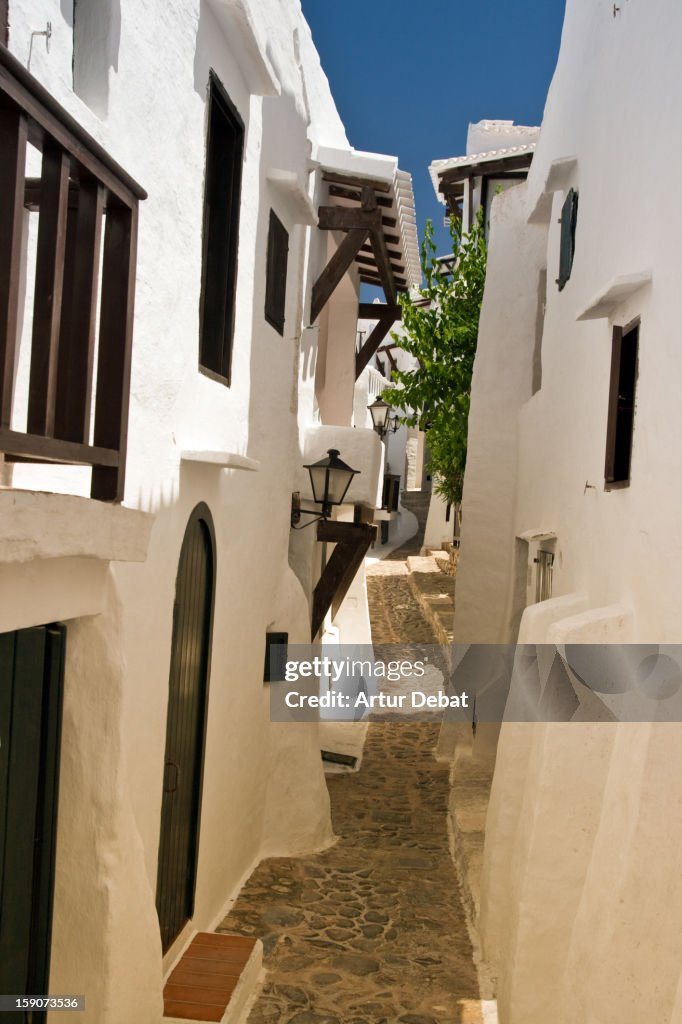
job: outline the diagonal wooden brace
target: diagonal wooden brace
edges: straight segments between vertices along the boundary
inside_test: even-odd
[[[318,540],[334,542],[336,545],[316,585],[313,596],[313,608],[311,628],[311,641],[315,639],[330,608],[336,614],[370,546],[376,537],[377,529],[375,525],[364,523],[342,523],[321,521],[318,525]]]
[[[356,356],[355,380],[357,380],[362,372],[376,352],[397,318],[393,313],[389,313],[378,320],[374,327]]]
[[[315,322],[336,288],[347,271],[370,232],[369,227],[355,227],[348,232],[315,283],[312,290],[311,313],[311,323]]]

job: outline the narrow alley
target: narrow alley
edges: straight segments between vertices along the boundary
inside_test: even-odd
[[[375,721],[370,724],[360,771],[328,776],[336,844],[320,854],[303,858],[265,860],[257,867],[219,930],[262,938],[266,981],[249,1017],[249,1024],[394,1024],[480,1024],[477,981],[463,908],[448,843],[447,810],[449,765],[433,758],[439,726]],[[373,636],[376,643],[437,642],[407,579],[406,558],[420,550],[419,537],[367,569]]]

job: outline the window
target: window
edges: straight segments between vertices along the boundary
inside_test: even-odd
[[[639,325],[637,324],[627,330],[616,326],[613,331],[610,391],[608,417],[605,472],[606,484],[629,484],[633,432],[635,393],[637,368]]]
[[[560,254],[559,275],[556,282],[560,292],[564,288],[571,275],[575,249],[575,240],[578,205],[578,194],[574,189],[570,189],[563,204],[561,218]]]
[[[229,385],[234,321],[237,268],[237,253],[244,124],[215,74],[211,71],[209,83],[209,112],[204,200],[202,280],[200,315],[200,367],[210,375]]]
[[[276,329],[281,336],[284,332],[288,246],[289,234],[275,214],[271,209],[269,224],[266,267],[265,319]]]
[[[266,632],[266,638],[264,676],[264,682],[284,681],[288,647],[289,634],[285,632]]]

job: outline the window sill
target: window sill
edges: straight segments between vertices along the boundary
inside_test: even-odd
[[[221,468],[244,470],[254,472],[260,470],[261,465],[260,461],[233,452],[216,450],[184,450],[180,456],[183,461],[215,466]]]

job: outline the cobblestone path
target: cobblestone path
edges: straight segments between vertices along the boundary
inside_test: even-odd
[[[320,854],[297,859],[275,858],[260,863],[219,929],[263,938],[267,978],[248,1020],[254,1024],[481,1024],[476,974],[456,877],[449,851],[446,820],[449,779],[448,765],[437,762],[433,755],[438,725],[376,721],[370,725],[360,772],[328,777],[336,845]],[[367,574],[374,636],[376,643],[434,642],[409,587],[403,560],[395,554]]]

